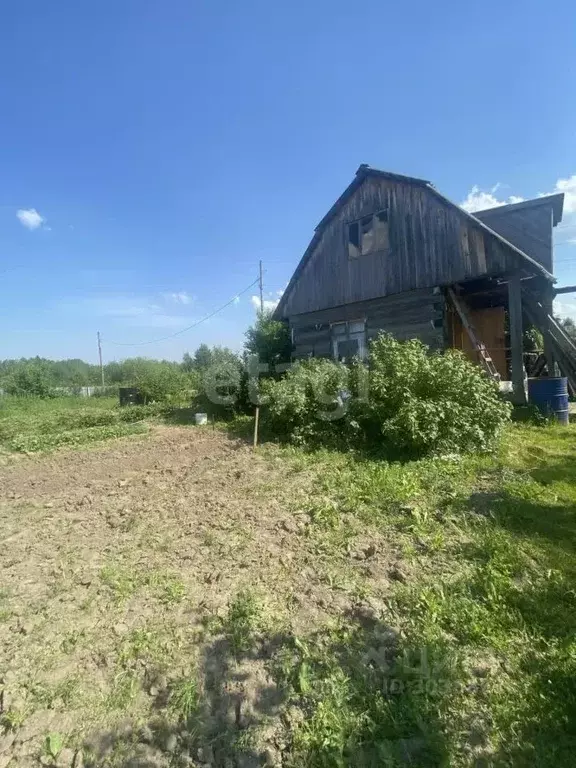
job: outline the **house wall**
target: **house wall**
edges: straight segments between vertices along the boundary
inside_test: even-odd
[[[312,356],[319,357],[332,357],[332,344],[331,323],[366,319],[367,340],[374,338],[381,331],[391,332],[399,340],[417,338],[435,348],[442,347],[444,343],[443,321],[445,301],[443,294],[434,293],[433,289],[425,289],[362,302],[355,302],[314,312],[295,315],[290,318],[290,326],[293,332],[294,354],[296,358]]]
[[[551,205],[542,205],[514,210],[502,210],[496,208],[476,213],[474,215],[503,237],[544,266],[549,272],[553,273],[553,214]]]
[[[368,176],[354,193],[316,235],[310,247],[310,257],[303,266],[281,309],[281,315],[286,317],[412,291],[450,284],[486,274],[499,274],[518,267],[519,256],[425,186],[372,176]],[[382,209],[388,209],[390,248],[385,252],[377,252],[351,259],[348,254],[346,224]]]

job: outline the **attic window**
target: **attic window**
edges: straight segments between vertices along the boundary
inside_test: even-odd
[[[359,256],[380,251],[387,251],[389,247],[388,212],[384,210],[365,217],[359,220],[352,222],[347,225],[347,233],[348,253],[350,258],[356,258]]]

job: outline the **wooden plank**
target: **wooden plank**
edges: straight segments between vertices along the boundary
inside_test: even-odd
[[[392,179],[367,177],[316,236],[308,259],[287,298],[282,313],[287,317],[395,295],[402,296],[406,293],[439,285],[448,285],[486,274],[496,274],[517,269],[519,257],[495,238],[468,219],[454,207],[444,203],[428,188]],[[390,248],[353,258],[349,258],[346,235],[347,224],[385,208],[388,212]]]
[[[526,396],[524,383],[525,373],[523,363],[523,335],[522,312],[522,293],[520,275],[515,273],[508,282],[508,297],[509,327],[511,351],[511,370],[514,401],[518,404],[526,404]]]

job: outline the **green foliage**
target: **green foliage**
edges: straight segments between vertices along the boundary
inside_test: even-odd
[[[147,432],[147,427],[142,424],[113,424],[111,425],[88,427],[46,434],[16,434],[7,443],[8,450],[19,452],[40,452],[66,446],[71,446],[75,447],[92,442]]]
[[[146,402],[172,402],[180,400],[189,399],[192,393],[192,387],[190,379],[181,371],[178,364],[165,361],[160,361],[140,359],[134,367],[133,381],[140,391]]]
[[[558,321],[561,326],[566,334],[576,343],[576,322],[570,317],[565,317],[567,318],[558,319]]]
[[[443,353],[429,353],[428,348],[418,340],[399,342],[389,335],[381,334],[370,346],[370,371],[368,400],[359,408],[359,417],[374,440],[382,439],[399,452],[411,455],[418,455],[486,450],[492,446],[510,417],[510,406],[500,398],[497,385],[486,377],[477,366],[470,362],[458,351],[448,350]]]
[[[170,713],[178,719],[186,722],[198,712],[200,705],[200,698],[198,682],[194,676],[177,681],[173,686],[170,692],[170,696],[168,706]]]
[[[247,330],[245,348],[248,353],[257,357],[259,363],[269,365],[269,371],[271,375],[278,364],[290,362],[292,350],[292,345],[289,328],[287,323],[272,319],[272,312],[264,313],[258,315],[254,325]]]
[[[223,628],[235,653],[248,650],[253,644],[255,635],[265,627],[264,608],[260,599],[252,591],[244,590],[238,593],[229,605],[228,613],[223,622]]]
[[[468,361],[459,352],[432,353],[419,341],[400,342],[383,333],[371,344],[368,369],[358,362],[348,370],[344,365],[327,360],[310,360],[298,362],[282,381],[263,383],[269,405],[268,422],[273,434],[299,444],[350,447],[366,446],[383,449],[393,455],[407,457],[486,450],[492,447],[510,416],[510,406],[501,399],[496,385],[484,376],[480,369]]]
[[[201,344],[196,351],[194,357],[193,363],[193,367],[197,370],[201,370],[207,368],[213,361],[213,351],[205,344]]]
[[[51,397],[53,390],[49,367],[41,360],[36,361],[27,362],[14,366],[5,380],[3,380],[2,385],[7,394],[18,396],[33,396],[43,398]]]
[[[187,373],[191,373],[195,368],[194,364],[194,360],[187,351],[183,356],[181,367],[183,371]]]
[[[214,347],[210,352],[209,363],[198,370],[198,391],[194,401],[194,406],[197,411],[205,412],[216,418],[227,419],[244,412],[248,409],[248,379],[246,370],[242,360],[238,355],[226,348]]]
[[[48,758],[55,761],[58,757],[64,746],[64,740],[61,734],[57,732],[47,734],[45,741],[45,752]]]
[[[544,347],[543,333],[535,326],[529,326],[524,332],[523,336],[524,352],[541,352]]]
[[[296,362],[281,381],[262,381],[263,392],[268,406],[267,425],[273,435],[301,445],[325,446],[352,445],[361,439],[357,422],[350,418],[347,401],[342,398],[342,393],[348,390],[350,382],[350,371],[342,364],[322,359],[311,359]]]

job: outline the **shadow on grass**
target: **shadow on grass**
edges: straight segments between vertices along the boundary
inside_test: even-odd
[[[446,750],[439,715],[439,703],[450,695],[451,678],[444,665],[436,671],[428,665],[441,653],[429,648],[423,669],[419,649],[407,649],[403,655],[397,634],[367,611],[348,615],[344,630],[320,630],[304,640],[286,633],[260,635],[238,649],[230,637],[219,636],[204,649],[198,668],[198,696],[186,711],[173,709],[174,692],[182,689],[182,680],[172,680],[165,707],[144,726],[123,728],[91,739],[84,753],[84,765],[150,768],[161,766],[212,766],[219,768],[250,768],[294,765],[326,767],[418,766],[428,768],[445,764]]]

